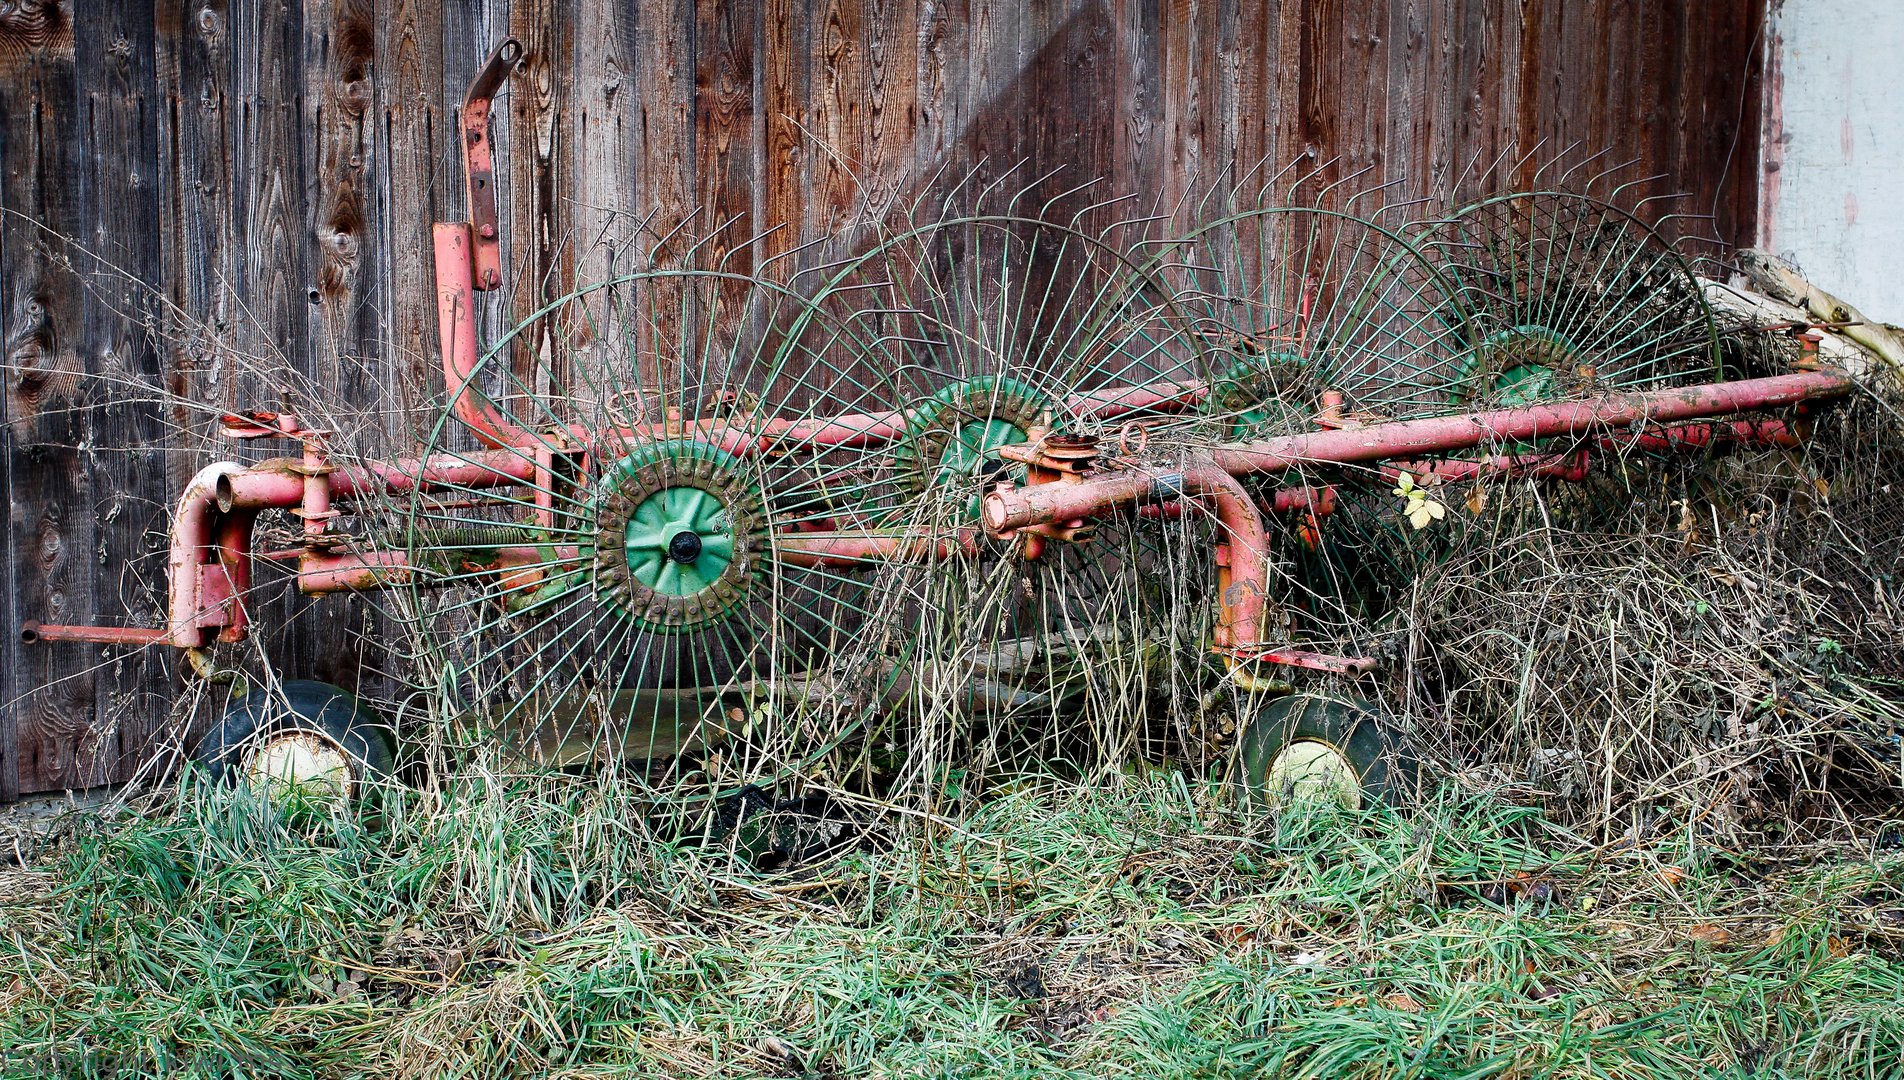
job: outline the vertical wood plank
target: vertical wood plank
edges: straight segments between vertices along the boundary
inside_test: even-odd
[[[288,393],[292,405],[308,412],[319,408],[309,309],[318,297],[312,266],[315,182],[305,147],[304,102],[307,91],[304,43],[306,6],[317,7],[320,27],[329,2],[307,5],[296,0],[263,0],[230,8],[231,133],[227,146],[233,196],[232,243],[224,271],[232,284],[232,374],[225,376],[225,404],[229,410],[278,407]],[[280,670],[309,676],[342,651],[343,642],[324,640],[334,616],[291,588],[282,577],[261,575],[254,612],[266,657]],[[332,396],[323,406],[334,409],[338,400]]]
[[[441,381],[436,335],[433,273],[428,254],[431,223],[448,215],[439,195],[457,179],[442,152],[454,143],[444,137],[453,130],[440,97],[445,43],[440,10],[428,0],[393,0],[377,12],[375,53],[379,77],[375,79],[376,152],[371,165],[378,225],[375,239],[381,273],[374,278],[378,307],[384,319],[380,364],[384,378],[384,400],[397,410],[384,431],[405,446],[415,437],[401,427],[435,396],[429,391]]]
[[[914,0],[868,0],[864,19],[867,105],[864,174],[872,190],[867,193],[873,204],[885,204],[911,183],[910,173],[917,136],[918,62],[918,7]]]
[[[604,0],[578,0],[566,12],[575,22],[573,66],[568,76],[574,137],[570,147],[573,200],[569,215],[575,235],[575,267],[579,282],[599,281],[628,266],[617,260],[620,244],[642,210],[646,193],[638,190],[638,163],[642,150],[638,129],[638,97],[636,56],[640,34],[651,31],[644,10]]]
[[[737,275],[751,274],[753,267],[755,147],[755,45],[763,13],[757,0],[698,0],[695,10],[694,182],[707,242],[703,250],[704,265]],[[724,339],[735,332],[741,307],[746,301],[747,286],[734,281],[718,289],[723,299],[717,331]]]
[[[574,21],[560,16],[561,0],[516,0],[509,8],[510,32],[524,43],[523,59],[508,85],[511,140],[506,166],[514,182],[502,192],[505,242],[514,259],[506,268],[515,321],[522,321],[574,286],[572,238],[567,231],[569,119],[566,114],[568,73],[572,69]],[[565,349],[557,318],[540,318],[527,328],[512,356],[513,396],[532,395],[545,399],[568,373],[563,362]],[[537,415],[526,402],[518,408],[527,416]]]
[[[863,0],[815,0],[811,89],[815,97],[813,134],[822,141],[813,157],[806,229],[823,232],[825,222],[846,219],[858,202],[857,172],[862,166],[861,154],[864,135],[865,82]]]
[[[807,0],[763,0],[759,103],[763,151],[756,165],[756,213],[763,236],[756,253],[763,264],[769,264],[797,248],[804,236],[807,162],[811,151],[806,134],[811,48]],[[790,268],[778,268],[775,272],[785,274]]]
[[[149,286],[159,278],[161,254],[158,231],[157,108],[153,6],[130,0],[97,13],[75,45],[81,123],[69,129],[73,160],[83,163],[80,183],[85,229],[74,264],[84,278],[79,353],[89,375],[86,460],[95,502],[81,508],[99,523],[92,556],[97,581],[93,612],[122,612],[118,619],[151,625],[161,618],[166,557],[162,543],[170,507],[164,467],[166,440],[156,393],[165,383],[156,330],[158,308]],[[103,665],[96,671],[96,711],[75,755],[79,784],[88,785],[130,780],[169,710],[172,695],[171,658],[163,650],[78,647],[74,651]]]
[[[89,433],[81,283],[61,265],[70,257],[62,237],[82,238],[86,214],[85,169],[74,128],[81,115],[72,9],[54,4],[36,8],[14,7],[0,19],[0,113],[9,119],[0,138],[0,202],[16,212],[0,219],[0,282],[6,290],[0,313],[5,351],[5,456],[11,525],[9,570],[13,605],[20,617],[54,621],[86,621],[94,608],[98,521],[90,468],[81,449]],[[97,708],[90,649],[22,648],[9,627],[12,686],[5,790],[14,793],[77,786],[82,780],[78,757]]]

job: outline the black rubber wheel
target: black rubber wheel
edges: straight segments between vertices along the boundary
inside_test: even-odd
[[[1292,781],[1292,763],[1309,754],[1320,762],[1309,774],[1326,784],[1329,768],[1345,768],[1353,774],[1356,804],[1376,802],[1400,806],[1417,792],[1418,762],[1399,734],[1367,704],[1312,694],[1289,694],[1266,704],[1244,731],[1238,755],[1236,780],[1252,804],[1263,808],[1278,805],[1284,793],[1279,789]]]
[[[392,733],[386,722],[347,691],[334,685],[312,680],[286,680],[274,692],[260,686],[232,705],[197,744],[192,757],[215,782],[232,782],[247,773],[259,748],[288,737],[310,737],[313,746],[337,753],[347,763],[350,798],[360,798],[366,787],[391,776],[394,760]]]

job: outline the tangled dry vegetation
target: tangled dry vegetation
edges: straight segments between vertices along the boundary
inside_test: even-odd
[[[1814,442],[1805,447],[1612,475],[1587,493],[1556,493],[1531,486],[1496,496],[1522,502],[1514,527],[1473,529],[1443,562],[1420,570],[1405,601],[1401,648],[1410,658],[1391,688],[1396,705],[1438,757],[1472,782],[1503,787],[1606,839],[1689,822],[1734,841],[1864,834],[1898,817],[1904,772],[1897,739],[1904,726],[1904,625],[1895,595],[1904,561],[1904,489],[1898,489],[1897,398],[1880,390],[1819,420]]]

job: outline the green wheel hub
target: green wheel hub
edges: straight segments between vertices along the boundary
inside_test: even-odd
[[[720,578],[733,559],[735,540],[724,504],[713,494],[698,487],[674,486],[655,492],[636,507],[625,528],[625,555],[631,578],[655,592],[674,597],[693,596]]]
[[[1213,381],[1212,388],[1204,404],[1204,414],[1225,419],[1224,438],[1242,440],[1294,422],[1299,427],[1307,424],[1320,404],[1320,397],[1304,357],[1293,353],[1275,352],[1238,362]]]
[[[900,447],[899,458],[916,492],[961,485],[984,476],[999,447],[1027,442],[1049,407],[1045,397],[1028,384],[1013,379],[984,376],[942,388],[914,410],[905,443]],[[968,502],[968,517],[977,518],[979,493],[974,492]]]
[[[1451,387],[1453,404],[1464,405],[1483,399],[1510,407],[1557,399],[1586,376],[1578,368],[1579,349],[1563,335],[1544,326],[1528,324],[1498,330],[1482,339],[1469,353]]]
[[[758,492],[740,461],[715,446],[687,440],[671,440],[643,445],[609,467],[597,483],[592,503],[596,525],[591,553],[599,595],[643,627],[660,632],[679,632],[722,619],[744,600],[760,563],[763,515]]]

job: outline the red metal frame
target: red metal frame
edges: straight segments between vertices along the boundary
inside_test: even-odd
[[[1800,434],[1783,419],[1731,419],[1843,395],[1854,386],[1844,375],[1821,371],[1407,421],[1361,424],[1344,415],[1340,394],[1326,395],[1315,431],[1205,449],[1170,471],[1147,470],[1132,460],[1146,437],[1140,426],[1120,437],[1122,456],[1105,458],[1092,441],[1049,434],[1000,452],[1027,466],[1026,484],[1002,484],[981,500],[981,525],[948,535],[888,529],[841,529],[822,521],[770,538],[776,557],[797,566],[840,567],[879,561],[962,558],[978,553],[983,536],[1016,541],[1020,557],[1038,559],[1051,543],[1088,542],[1092,519],[1128,506],[1150,515],[1173,515],[1204,505],[1223,529],[1217,549],[1220,616],[1212,648],[1235,664],[1272,663],[1348,673],[1367,669],[1368,660],[1307,652],[1263,639],[1270,545],[1264,514],[1302,514],[1301,536],[1312,544],[1336,502],[1335,487],[1301,482],[1258,495],[1243,486],[1242,477],[1332,470],[1341,482],[1412,477],[1454,482],[1525,476],[1583,480],[1595,454],[1699,449],[1724,444],[1791,446]],[[172,519],[166,625],[160,629],[24,624],[23,639],[195,648],[245,637],[254,558],[296,558],[298,588],[312,594],[380,588],[412,580],[412,568],[401,550],[352,550],[329,528],[343,503],[417,493],[533,487],[539,520],[548,523],[557,445],[578,448],[692,437],[741,456],[781,454],[797,447],[858,447],[903,439],[914,418],[904,411],[745,423],[671,415],[661,422],[530,432],[511,422],[475,385],[479,364],[475,294],[500,287],[502,276],[489,120],[492,98],[522,54],[513,38],[500,45],[481,69],[459,113],[471,220],[435,225],[433,235],[442,368],[454,414],[489,448],[473,454],[338,466],[330,458],[327,432],[303,427],[294,415],[267,413],[227,418],[225,433],[235,438],[283,438],[301,442],[301,453],[247,467],[224,461],[202,469],[182,491]],[[1073,395],[1062,403],[1070,415],[1100,419],[1197,407],[1212,388],[1192,383],[1105,387]],[[303,544],[293,551],[261,555],[252,549],[252,523],[267,508],[290,510],[303,521]],[[488,551],[486,564],[513,588],[540,585],[542,552],[526,547]],[[1552,440],[1572,440],[1565,448],[1515,449]],[[1477,458],[1447,457],[1490,447],[1502,451]],[[1307,334],[1307,296],[1296,336]]]

